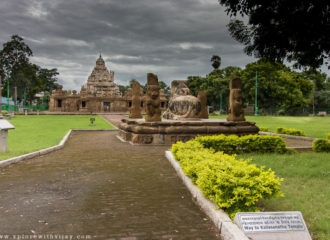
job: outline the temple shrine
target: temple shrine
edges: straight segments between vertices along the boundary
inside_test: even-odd
[[[129,112],[132,105],[132,89],[130,88],[122,95],[114,81],[114,72],[107,69],[104,61],[101,55],[100,55],[96,62],[96,65],[88,78],[87,83],[81,87],[80,93],[74,90],[70,94],[66,91],[65,91],[61,85],[55,90],[53,90],[50,98],[49,107],[49,112],[84,112],[88,113],[92,112],[96,113],[119,112]],[[160,93],[161,108],[162,112],[166,110],[167,104],[167,97],[166,99],[163,89]],[[142,112],[145,112],[145,104],[146,98],[141,88],[140,92],[141,98],[141,106]]]

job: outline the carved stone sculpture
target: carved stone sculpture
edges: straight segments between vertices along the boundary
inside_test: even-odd
[[[129,118],[142,118],[141,109],[140,91],[140,85],[138,82],[134,81],[133,83],[132,90],[132,106],[131,106]]]
[[[201,109],[199,117],[204,119],[208,119],[207,101],[206,91],[199,91],[198,96],[199,101],[200,99],[201,105]]]
[[[241,79],[238,77],[232,77],[230,80],[230,89],[229,108],[229,115],[228,113],[227,121],[245,121],[244,112],[242,104],[241,89]]]
[[[182,120],[195,119],[199,119],[201,108],[201,104],[198,98],[192,96],[188,87],[187,86],[187,81],[181,81],[177,80],[172,82],[171,91],[171,97],[169,103],[168,109],[164,112],[163,116],[165,119]]]
[[[146,105],[146,116],[145,121],[148,122],[157,122],[161,121],[160,97],[158,81],[158,79],[157,75],[150,73],[148,73],[147,78],[147,84]]]

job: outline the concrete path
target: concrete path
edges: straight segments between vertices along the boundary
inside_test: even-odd
[[[55,239],[55,235],[73,234],[73,239],[109,239],[116,240],[163,239],[219,239],[214,226],[193,202],[190,195],[164,156],[165,146],[133,146],[119,141],[115,136],[116,132],[106,132],[74,132],[65,147],[61,150],[0,169],[0,235],[9,234],[9,239],[14,239],[13,235],[23,235],[43,234],[43,239]]]

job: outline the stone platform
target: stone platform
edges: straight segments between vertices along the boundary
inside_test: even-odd
[[[214,119],[188,120],[184,121],[176,120],[163,120],[160,122],[147,122],[143,119],[123,119],[119,127],[119,136],[122,140],[130,142],[134,144],[170,145],[178,141],[187,141],[199,135],[205,136],[206,135],[215,135],[222,134],[229,135],[233,134],[241,136],[241,135],[256,134],[258,133],[259,129],[254,122],[249,122],[245,121],[239,122],[231,122],[224,119]]]

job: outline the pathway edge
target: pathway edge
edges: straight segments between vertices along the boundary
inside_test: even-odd
[[[69,137],[73,131],[115,131],[118,129],[70,129],[62,139],[59,144],[51,147],[46,148],[33,152],[18,156],[14,157],[4,160],[0,161],[0,168],[7,166],[11,164],[16,163],[23,160],[30,159],[34,157],[36,157],[47,154],[49,153],[60,149],[63,148]]]
[[[171,151],[165,151],[165,155],[183,182],[190,192],[197,203],[205,213],[212,221],[218,229],[223,240],[249,240],[249,239],[237,225],[233,223],[228,215],[222,210],[217,208],[216,204],[205,197],[195,184],[193,184],[190,178],[184,174],[182,169],[178,162],[174,157]]]

